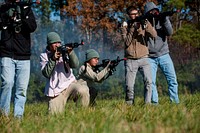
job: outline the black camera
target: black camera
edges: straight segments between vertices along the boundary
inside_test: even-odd
[[[30,6],[35,3],[38,4],[41,2],[38,0],[35,1],[37,2],[33,2],[30,0],[19,0],[21,1],[8,2],[0,4],[0,17],[3,29],[7,29],[8,26],[12,26],[12,27],[16,33],[19,33],[21,31],[22,21],[22,13],[24,8],[22,7],[29,6]],[[13,19],[14,18],[16,19]]]

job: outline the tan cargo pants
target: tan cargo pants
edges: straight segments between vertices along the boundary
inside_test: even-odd
[[[48,105],[49,103],[48,107],[49,105],[48,111],[49,109],[49,114],[55,114],[64,112],[65,106],[68,99],[70,95],[78,95],[78,96],[80,99],[81,104],[83,107],[87,107],[89,105],[90,97],[89,93],[89,89],[87,85],[88,84],[86,84],[82,82],[79,82],[75,81],[77,82],[72,82],[68,88],[67,88],[57,96],[52,98],[49,98],[49,102]]]

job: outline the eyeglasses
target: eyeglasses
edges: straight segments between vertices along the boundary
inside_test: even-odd
[[[131,15],[138,15],[138,13],[130,13],[132,14],[128,14]]]

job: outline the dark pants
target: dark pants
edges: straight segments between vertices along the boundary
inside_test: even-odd
[[[90,106],[94,106],[96,104],[95,100],[97,96],[98,92],[98,90],[92,87],[89,87],[90,101]]]

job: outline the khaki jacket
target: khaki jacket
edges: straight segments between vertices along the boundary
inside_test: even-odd
[[[81,66],[79,70],[79,77],[78,75],[79,82],[84,81],[86,81],[89,88],[90,87],[94,87],[95,85],[95,83],[99,83],[103,81],[108,74],[109,70],[108,66],[106,67],[98,73],[94,72],[93,68],[87,63],[86,62],[86,66],[84,65]]]
[[[138,24],[137,22],[132,23],[128,22],[128,26],[124,27],[121,27],[121,31],[123,42],[124,40],[125,50],[125,57],[131,59],[138,59],[143,57],[148,56],[149,53],[147,43],[146,44],[148,37],[153,38],[154,38],[158,35],[157,34],[156,30],[152,26],[149,21],[147,21],[145,30],[141,28],[143,27],[139,24],[139,28],[136,28],[136,27]]]

